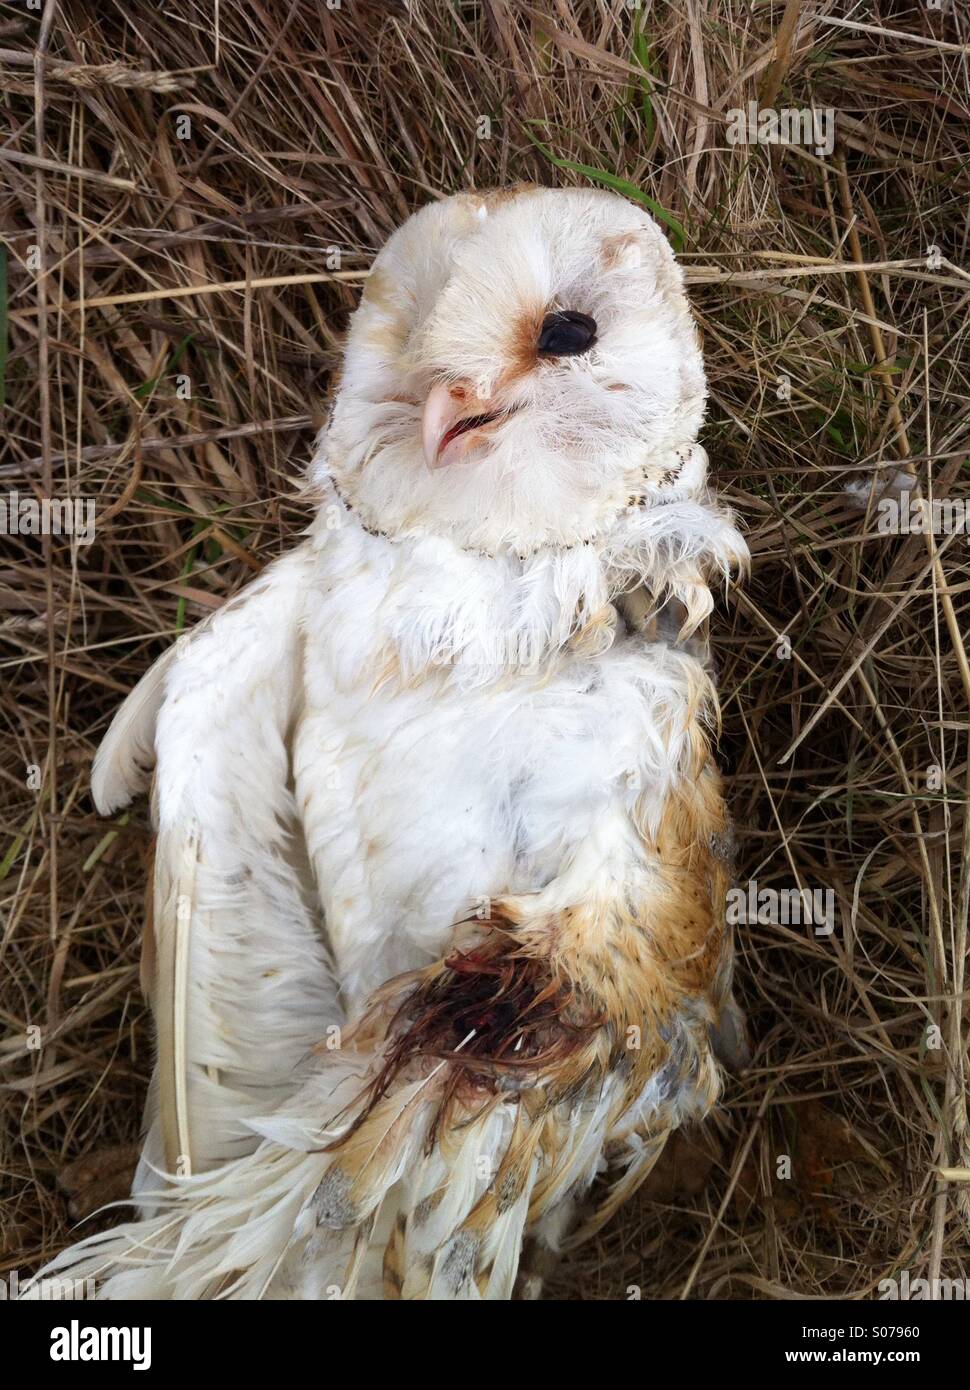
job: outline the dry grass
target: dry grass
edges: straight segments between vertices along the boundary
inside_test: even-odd
[[[740,982],[757,1048],[751,1069],[732,1085],[706,1154],[688,1150],[599,1240],[567,1261],[554,1291],[567,1297],[681,1296],[712,1298],[866,1295],[894,1270],[967,1276],[970,1183],[941,1185],[938,1167],[967,1165],[964,968],[969,890],[967,665],[959,639],[970,573],[964,536],[891,538],[846,501],[845,484],[904,461],[937,496],[962,495],[967,431],[968,70],[966,13],[882,0],[854,8],[831,0],[645,0],[639,11],[616,0],[455,0],[411,4],[269,0],[211,3],[45,1],[41,13],[0,2],[4,116],[0,215],[9,275],[3,492],[97,499],[97,540],[75,550],[64,537],[7,537],[2,565],[2,1028],[4,1228],[0,1268],[30,1268],[69,1239],[63,1180],[68,1161],[134,1140],[152,1050],[135,966],[148,831],[144,806],[108,827],[96,819],[87,790],[91,755],[121,697],[176,633],[237,591],[307,520],[296,488],[359,279],[389,231],[429,196],[520,179],[570,183],[588,178],[543,153],[618,175],[680,222],[711,374],[708,445],[718,481],[747,523],[755,571],[716,619],[725,722],[722,750],[739,834],[739,879],[834,890],[837,928],[829,938],[797,925],[740,928]],[[828,160],[805,150],[728,147],[723,112],[760,95],[764,105],[835,107],[840,145]],[[31,54],[38,42],[50,56],[36,78]]]

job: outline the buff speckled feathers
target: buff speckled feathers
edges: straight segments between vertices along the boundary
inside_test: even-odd
[[[718,716],[702,633],[715,586],[745,564],[746,549],[730,515],[711,498],[698,434],[706,401],[702,359],[675,258],[646,214],[606,192],[520,188],[444,199],[412,216],[378,256],[349,330],[345,360],[311,474],[320,505],[308,538],[164,657],[123,705],[97,757],[93,792],[107,814],[153,783],[155,886],[146,975],[159,1037],[143,1157],[135,1184],[140,1219],[75,1245],[46,1270],[93,1276],[102,1297],[493,1298],[538,1294],[543,1260],[604,1222],[650,1170],[670,1131],[709,1110],[720,1090],[719,1053],[743,1046],[730,986],[732,946],[724,925],[728,831],[709,741]]]

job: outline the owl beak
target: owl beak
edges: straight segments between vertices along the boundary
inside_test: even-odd
[[[482,398],[468,384],[458,383],[437,383],[428,395],[423,412],[422,439],[424,456],[429,468],[433,470],[445,467],[457,461],[480,442],[482,433],[508,413],[494,401]]]

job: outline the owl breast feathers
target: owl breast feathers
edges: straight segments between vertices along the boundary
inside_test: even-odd
[[[377,256],[349,330],[345,360],[310,475],[319,506],[309,536],[156,663],[117,714],[95,761],[94,796],[106,815],[151,786],[157,842],[145,972],[159,1043],[136,1186],[139,1219],[67,1250],[51,1268],[95,1277],[103,1297],[505,1297],[539,1292],[539,1263],[602,1224],[647,1175],[672,1130],[716,1102],[722,1055],[743,1049],[742,1026],[731,997],[731,943],[724,926],[727,826],[710,740],[718,716],[704,640],[713,586],[744,565],[747,551],[730,515],[707,492],[705,452],[696,441],[706,400],[702,359],[675,258],[646,214],[610,193],[520,188],[448,198],[414,214]]]

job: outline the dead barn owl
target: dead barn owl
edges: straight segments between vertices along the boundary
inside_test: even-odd
[[[674,1127],[704,1115],[720,1093],[720,1060],[741,1047],[741,1024],[731,997],[732,944],[724,926],[725,812],[710,743],[717,703],[698,632],[712,608],[711,586],[745,563],[746,549],[729,513],[710,496],[698,433],[706,403],[702,357],[674,256],[655,224],[638,208],[604,191],[524,189],[452,197],[421,209],[378,255],[350,327],[342,373],[312,469],[320,507],[306,539],[159,661],[122,706],[96,758],[93,795],[106,815],[146,789],[152,768],[156,838],[154,912],[144,958],[159,1042],[133,1221],[69,1249],[45,1271],[94,1276],[102,1297],[501,1298],[539,1292],[539,1264],[607,1219],[647,1174]]]

